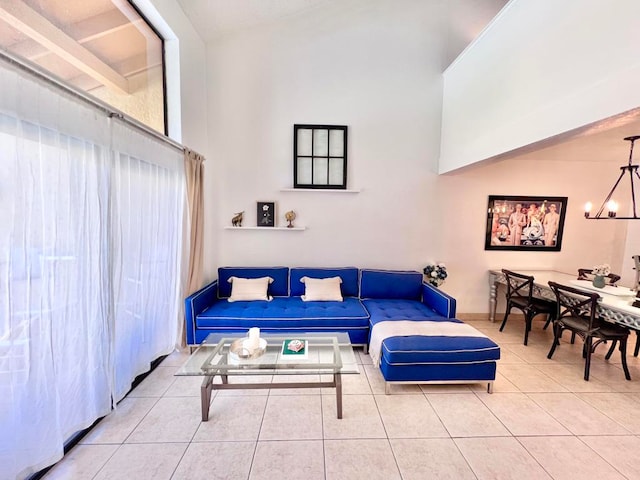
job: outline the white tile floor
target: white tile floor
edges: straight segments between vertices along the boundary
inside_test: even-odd
[[[469,321],[500,344],[502,353],[493,395],[485,393],[485,385],[459,386],[394,386],[392,395],[384,395],[384,381],[368,355],[357,352],[362,363],[360,375],[344,376],[344,419],[336,419],[333,389],[240,390],[220,392],[212,398],[210,422],[200,422],[199,378],[173,377],[173,373],[187,359],[185,354],[173,353],[44,477],[48,480],[61,479],[208,479],[275,479],[279,478],[322,479],[495,479],[640,479],[640,360],[629,356],[632,381],[625,381],[617,353],[610,361],[604,361],[605,345],[594,357],[590,382],[584,382],[580,345],[561,344],[552,361],[545,358],[551,343],[551,330],[542,331],[542,322],[536,322],[527,347],[522,345],[523,323],[513,317],[504,332],[498,332],[499,322]]]

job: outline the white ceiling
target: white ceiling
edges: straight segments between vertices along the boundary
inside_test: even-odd
[[[549,160],[556,161],[611,162],[619,166],[626,164],[629,156],[629,142],[623,139],[630,136],[640,135],[640,108],[632,110],[594,123],[535,143],[500,156],[499,159],[509,158],[524,161]],[[635,151],[633,163],[637,164],[640,157],[640,152]]]
[[[177,0],[183,10],[201,37],[206,41],[211,41],[230,33],[244,29],[277,22],[287,18],[305,14],[315,11],[319,12],[329,10],[337,14],[351,10],[358,4],[365,5],[372,0]],[[444,65],[449,65],[458,55],[482,30],[509,0],[446,0],[442,2],[433,2],[444,6],[440,9],[442,17],[441,21],[447,26],[447,37],[445,42]],[[386,0],[397,2],[398,8],[402,8],[402,3],[395,0]]]
[[[330,8],[337,13],[353,4],[371,0],[177,0],[183,10],[203,39],[208,42],[237,31],[280,21],[286,18]],[[528,146],[500,157],[529,161],[541,158],[570,161],[612,161],[621,165],[627,162],[629,144],[622,139],[628,136],[640,134],[640,108],[635,110]],[[509,0],[443,0],[442,21],[447,25],[443,56],[443,65],[447,66],[473,41]],[[403,2],[398,2],[399,9]]]
[[[329,4],[334,0],[177,0],[183,10],[201,37],[206,41],[211,41],[223,35],[242,29],[275,22],[288,17],[304,13],[317,8],[321,8],[323,4]]]

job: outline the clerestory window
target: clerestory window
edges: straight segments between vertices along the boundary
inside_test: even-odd
[[[163,39],[130,2],[107,0],[75,1],[60,0],[7,0],[0,3],[0,47],[21,58],[28,60],[67,83],[90,94],[158,132],[166,134],[166,104]]]

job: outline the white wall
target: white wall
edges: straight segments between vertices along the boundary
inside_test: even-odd
[[[569,272],[601,262],[621,263],[612,252],[611,244],[624,246],[624,231],[584,220],[580,208],[596,189],[596,179],[609,170],[608,163],[565,162],[546,153],[477,165],[442,176],[435,175],[441,113],[440,37],[437,8],[429,2],[404,2],[402,10],[387,2],[356,2],[349,14],[294,18],[280,24],[247,30],[207,45],[209,135],[216,164],[214,189],[207,191],[218,211],[216,260],[219,265],[279,265],[344,266],[421,269],[429,260],[446,262],[451,275],[443,288],[458,299],[460,313],[488,312],[488,269],[505,266],[515,268],[555,268]],[[488,194],[569,196],[563,251],[535,253],[483,251]],[[349,187],[361,189],[358,194],[283,192],[279,189],[292,186],[292,127],[294,123],[332,123],[349,125]],[[301,232],[225,229],[235,212],[245,210],[245,226],[256,225],[256,201],[277,201],[278,225],[285,225],[282,214],[291,208],[299,214],[295,224],[309,227]]]
[[[519,269],[551,269],[577,274],[577,268],[590,268],[597,264],[610,263],[615,271],[622,271],[619,252],[624,245],[627,222],[604,222],[584,220],[583,205],[598,187],[602,177],[611,175],[611,164],[606,162],[568,162],[544,152],[525,156],[478,164],[438,177],[438,188],[444,193],[441,205],[444,216],[440,233],[443,237],[443,248],[440,256],[447,264],[450,276],[443,288],[458,299],[458,312],[488,312],[488,270],[504,268]],[[487,202],[489,194],[499,195],[568,196],[562,248],[560,252],[484,251],[484,245],[487,217]]]
[[[135,0],[135,3],[166,39],[165,44],[169,125],[169,135],[186,146],[204,155],[208,159],[205,163],[204,188],[205,192],[214,192],[216,189],[214,180],[217,157],[213,154],[209,140],[207,110],[206,105],[210,86],[206,77],[206,46],[176,1],[172,0]],[[218,241],[217,216],[218,206],[214,203],[215,195],[205,193],[204,206],[205,211],[204,230],[204,262],[203,275],[205,280],[212,280],[217,274],[217,259],[215,250]],[[174,124],[179,120],[179,126]]]
[[[546,152],[479,164],[440,176],[436,175],[441,115],[440,36],[437,7],[429,2],[405,1],[400,9],[396,3],[351,1],[346,12],[324,11],[311,18],[298,16],[276,25],[251,29],[222,39],[204,48],[172,1],[153,0],[180,38],[184,143],[207,155],[205,195],[205,279],[214,279],[218,265],[324,265],[421,269],[429,260],[446,261],[451,275],[443,288],[458,299],[460,313],[488,312],[488,269],[505,266],[515,268],[555,268],[570,272],[580,267],[606,262],[621,266],[625,243],[624,222],[588,222],[582,218],[581,205],[597,191],[596,178],[611,175],[609,164],[588,162],[565,162]],[[563,251],[538,253],[484,251],[485,214],[488,194],[569,196]],[[357,194],[280,192],[292,184],[292,125],[303,122],[349,124],[350,187],[363,190]],[[299,214],[295,224],[310,227],[302,232],[223,230],[235,212],[245,209],[245,225],[256,225],[255,201],[277,201],[280,226],[285,224],[282,214],[292,208]]]
[[[635,255],[640,255],[640,222],[636,221],[630,221],[628,224],[628,231],[626,241],[624,245],[624,250],[620,252],[622,255],[622,266],[619,271],[622,277],[620,283],[632,287],[636,287],[635,282],[636,275],[635,268],[635,263],[632,258]]]
[[[439,172],[446,172],[559,134],[637,107],[640,103],[640,57],[637,53],[637,36],[640,14],[640,3],[636,0],[618,0],[611,2],[600,0],[512,0],[480,37],[445,71],[442,138]]]
[[[221,265],[346,265],[406,268],[421,268],[437,248],[440,236],[431,234],[432,220],[424,207],[430,204],[436,179],[434,171],[438,153],[441,95],[439,28],[432,2],[404,1],[402,9],[389,2],[352,0],[346,10],[343,4],[310,16],[299,16],[282,23],[244,31],[209,45],[208,58],[210,139],[220,166],[216,173],[215,202],[218,206],[220,242],[216,253]],[[292,135],[294,123],[344,124],[349,126],[349,187],[363,190],[358,194],[281,192],[281,188],[292,187]],[[278,225],[285,225],[282,213],[293,208],[298,214],[296,225],[309,227],[303,232],[223,230],[235,212],[245,210],[245,226],[256,225],[256,201],[277,201]]]

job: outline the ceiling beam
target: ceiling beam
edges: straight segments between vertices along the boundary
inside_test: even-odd
[[[71,25],[67,30],[73,37],[76,42],[82,45],[96,39],[117,33],[131,26],[130,21],[115,9],[78,22]],[[50,50],[31,38],[28,38],[22,41],[17,42],[9,46],[9,50],[14,53],[30,60],[34,61],[52,54]]]
[[[128,28],[135,27],[139,24],[144,23],[141,18],[130,20],[123,15],[117,8],[103,13],[83,20],[73,24],[73,30],[78,42],[82,44],[93,40],[117,33]]]
[[[162,67],[162,63],[159,59],[150,64],[146,54],[140,54],[119,62],[114,65],[117,70],[123,73],[124,76],[129,79],[131,91],[134,91],[136,82],[135,76],[144,72],[148,72],[153,69]],[[81,74],[66,80],[70,83],[81,89],[89,92],[103,86],[103,85],[85,74]]]
[[[28,36],[44,46],[60,57],[106,86],[124,94],[129,94],[128,80],[48,20],[19,0],[0,0],[0,18],[17,30]]]

